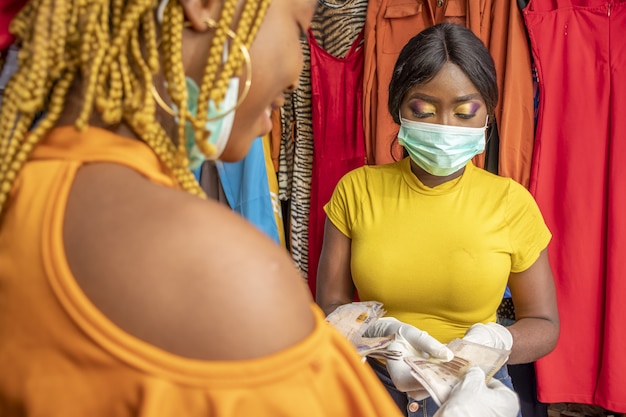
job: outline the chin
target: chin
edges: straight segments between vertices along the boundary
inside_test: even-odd
[[[241,153],[227,152],[225,150],[219,158],[220,161],[230,163],[241,161],[246,155],[248,153]]]
[[[220,156],[219,160],[223,162],[237,162],[245,158],[249,151],[251,147],[253,140],[249,141],[247,146],[239,146],[235,148],[228,146],[226,148]]]
[[[219,159],[224,162],[236,162],[246,157],[255,140],[271,132],[272,126],[270,121],[269,127],[266,120],[261,119],[255,123],[251,124],[243,131],[232,132],[229,141],[226,146]]]

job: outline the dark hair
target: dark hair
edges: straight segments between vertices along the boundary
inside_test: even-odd
[[[445,63],[450,62],[456,64],[468,77],[478,90],[484,101],[489,115],[493,115],[498,98],[498,90],[494,63],[489,51],[483,43],[471,30],[454,23],[442,23],[425,29],[409,40],[400,53],[396,62],[389,88],[388,108],[394,121],[399,124],[399,109],[406,92],[414,86],[426,83],[432,79],[438,73]]]

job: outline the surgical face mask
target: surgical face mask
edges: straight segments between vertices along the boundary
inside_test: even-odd
[[[239,78],[234,77],[230,79],[226,94],[219,110],[213,100],[209,100],[207,111],[207,121],[205,125],[205,130],[210,133],[206,140],[210,144],[214,146],[216,152],[209,156],[205,155],[196,145],[194,129],[189,121],[185,121],[185,143],[191,171],[196,171],[206,159],[216,160],[220,157],[226,146],[232,130],[235,113],[235,108],[238,104],[239,96]],[[192,117],[197,117],[199,89],[195,81],[186,76],[187,98],[187,108]],[[156,16],[159,24],[163,23],[165,8],[170,0],[159,0]],[[228,49],[225,44],[222,60],[222,64],[226,62],[228,57]],[[175,113],[179,110],[172,106]],[[176,118],[177,124],[180,119]]]
[[[213,100],[209,100],[207,114],[207,121],[204,128],[210,133],[206,140],[215,147],[216,151],[213,155],[208,156],[201,152],[195,142],[195,134],[191,123],[187,121],[185,127],[185,139],[187,153],[190,164],[190,169],[194,171],[199,168],[202,163],[206,159],[216,160],[223,152],[228,142],[232,129],[235,115],[235,111],[231,111],[224,116],[224,111],[228,111],[234,108],[237,104],[239,93],[239,80],[236,76],[230,79],[227,91],[219,110]],[[187,107],[192,116],[196,117],[199,92],[197,84],[190,78],[186,77],[187,92],[188,94]]]
[[[411,121],[400,117],[401,125],[398,135],[398,141],[407,151],[411,159],[424,170],[435,176],[447,176],[461,169],[476,155],[482,153],[485,147],[485,132],[486,126],[478,128],[444,125]]]

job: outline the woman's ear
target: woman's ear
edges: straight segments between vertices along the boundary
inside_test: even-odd
[[[178,0],[182,6],[186,19],[193,30],[200,32],[206,32],[209,28],[207,21],[211,20],[215,21],[219,16],[220,10],[222,6],[222,2],[218,0]]]

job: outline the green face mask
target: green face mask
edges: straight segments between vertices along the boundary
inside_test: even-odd
[[[190,162],[190,169],[194,171],[207,159],[216,160],[223,152],[229,139],[232,130],[235,113],[235,111],[228,111],[234,108],[237,104],[239,92],[239,79],[236,77],[230,79],[229,85],[224,100],[221,104],[221,108],[230,112],[225,114],[217,108],[212,99],[208,102],[207,119],[205,129],[209,134],[207,142],[214,146],[216,151],[213,155],[207,156],[199,149],[195,142],[195,134],[191,123],[187,121],[185,127],[185,135],[187,155]],[[186,76],[186,83],[188,95],[187,107],[192,116],[196,117],[199,92],[197,84],[190,78]]]
[[[482,153],[485,147],[485,132],[486,126],[478,128],[444,125],[429,123],[417,122],[400,117],[401,125],[398,135],[398,141],[407,151],[413,161],[424,170],[435,176],[447,176],[461,169],[476,155]]]

